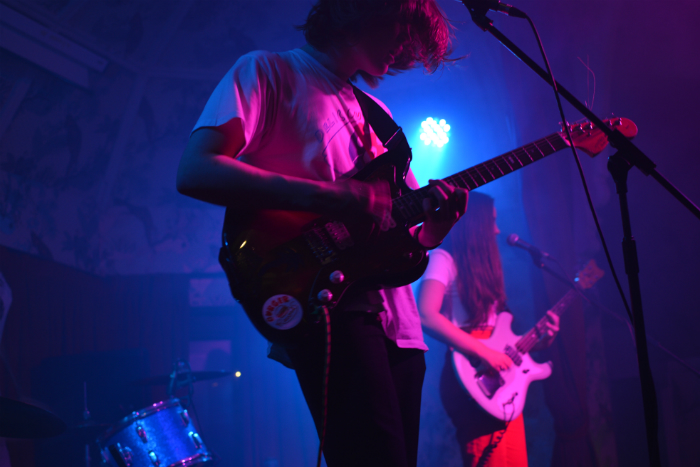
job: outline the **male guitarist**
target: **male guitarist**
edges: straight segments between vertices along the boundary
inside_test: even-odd
[[[434,0],[321,0],[313,6],[305,24],[301,28],[308,43],[302,48],[280,53],[252,52],[241,57],[218,85],[193,130],[181,160],[176,184],[180,193],[227,208],[227,214],[246,216],[264,210],[304,211],[327,215],[374,219],[381,230],[392,229],[391,200],[386,182],[364,183],[348,178],[386,150],[369,124],[349,82],[361,77],[372,87],[385,75],[409,69],[419,62],[431,73],[448,58],[450,27]],[[421,390],[425,368],[423,338],[417,309],[409,286],[358,293],[330,313],[332,334],[325,454],[328,466],[416,466]],[[415,240],[424,249],[435,248],[466,209],[467,192],[441,181],[431,181],[430,196],[423,204],[426,221],[412,232]],[[284,348],[295,371],[320,435],[323,430],[323,404],[324,336],[317,336]],[[415,188],[416,182],[409,171],[406,181]]]
[[[478,192],[471,192],[469,212],[455,227],[446,240],[443,248],[434,251],[422,281],[418,302],[423,328],[427,334],[449,345],[457,352],[480,359],[496,371],[505,371],[514,364],[510,357],[483,344],[481,340],[489,337],[493,331],[497,313],[507,309],[500,255],[494,238],[500,232],[496,223],[496,212],[493,198]],[[441,398],[446,411],[454,423],[465,467],[527,467],[525,433],[522,415],[504,421],[496,418],[482,410],[461,386],[454,372],[451,356],[448,352],[440,383]],[[559,330],[559,316],[548,310],[546,323],[533,350],[539,350],[550,345]]]

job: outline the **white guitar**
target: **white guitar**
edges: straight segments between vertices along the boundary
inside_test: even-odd
[[[468,357],[457,351],[452,351],[453,363],[456,375],[464,387],[475,401],[487,412],[493,416],[506,422],[514,419],[522,413],[526,399],[527,391],[531,382],[548,378],[553,370],[551,362],[537,363],[530,357],[529,353],[546,329],[547,317],[543,317],[533,328],[522,336],[517,336],[511,331],[512,314],[503,311],[497,315],[493,334],[482,342],[488,347],[510,356],[514,363],[508,370],[497,371],[476,357]],[[576,285],[579,290],[589,289],[605,274],[597,266],[594,260],[590,260],[576,278]],[[569,290],[551,310],[559,316],[567,309],[577,295],[577,291]]]

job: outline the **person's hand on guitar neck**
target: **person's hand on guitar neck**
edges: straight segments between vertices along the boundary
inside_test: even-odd
[[[416,237],[420,244],[429,249],[439,246],[452,227],[467,210],[468,198],[468,190],[450,185],[442,180],[429,180],[429,187],[428,196],[423,201],[423,208],[427,218],[419,229]]]
[[[543,350],[551,345],[560,329],[559,326],[560,318],[557,314],[550,310],[546,314],[547,321],[543,327],[538,326],[534,327],[538,334],[539,340],[532,350],[533,351]]]

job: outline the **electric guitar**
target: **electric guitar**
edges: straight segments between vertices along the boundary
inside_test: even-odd
[[[545,379],[552,374],[552,362],[537,363],[530,357],[529,352],[546,330],[547,316],[543,317],[532,329],[522,336],[516,336],[511,330],[512,314],[502,311],[497,316],[492,336],[482,342],[488,347],[508,355],[514,363],[509,369],[501,371],[495,370],[477,357],[469,357],[452,349],[452,359],[455,372],[463,386],[474,400],[487,412],[493,416],[504,421],[511,421],[520,415],[523,411],[529,386],[532,381]],[[576,278],[576,289],[583,290],[590,288],[603,276],[604,272],[598,268],[594,260],[590,260]],[[559,316],[564,312],[578,295],[575,290],[569,290],[551,310]]]
[[[232,293],[256,328],[268,341],[281,344],[291,344],[307,337],[323,319],[324,313],[331,310],[356,291],[406,285],[418,279],[427,267],[427,251],[410,235],[409,228],[424,221],[422,202],[427,196],[429,187],[412,190],[405,183],[412,152],[400,129],[385,145],[388,150],[365,166],[353,178],[363,181],[383,180],[389,182],[392,200],[392,219],[394,226],[387,231],[381,231],[369,216],[353,218],[333,218],[305,212],[263,210],[246,212],[226,210],[219,260],[227,276]],[[590,123],[570,125],[573,142],[568,142],[564,132],[558,132],[446,178],[447,183],[470,190],[474,189],[528,165],[573,144],[591,156],[599,154],[609,143],[605,134]],[[637,134],[636,125],[628,119],[614,118],[604,122],[631,139]]]

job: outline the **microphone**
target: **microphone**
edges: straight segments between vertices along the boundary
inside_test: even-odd
[[[507,237],[507,243],[511,246],[515,246],[523,249],[529,252],[533,255],[533,260],[535,255],[545,258],[549,258],[551,256],[549,254],[526,242],[519,238],[517,234],[513,233]]]
[[[503,3],[498,0],[460,0],[470,11],[482,10],[481,14],[485,14],[487,10],[497,11],[513,17],[523,18],[527,17],[525,13],[509,4]]]

